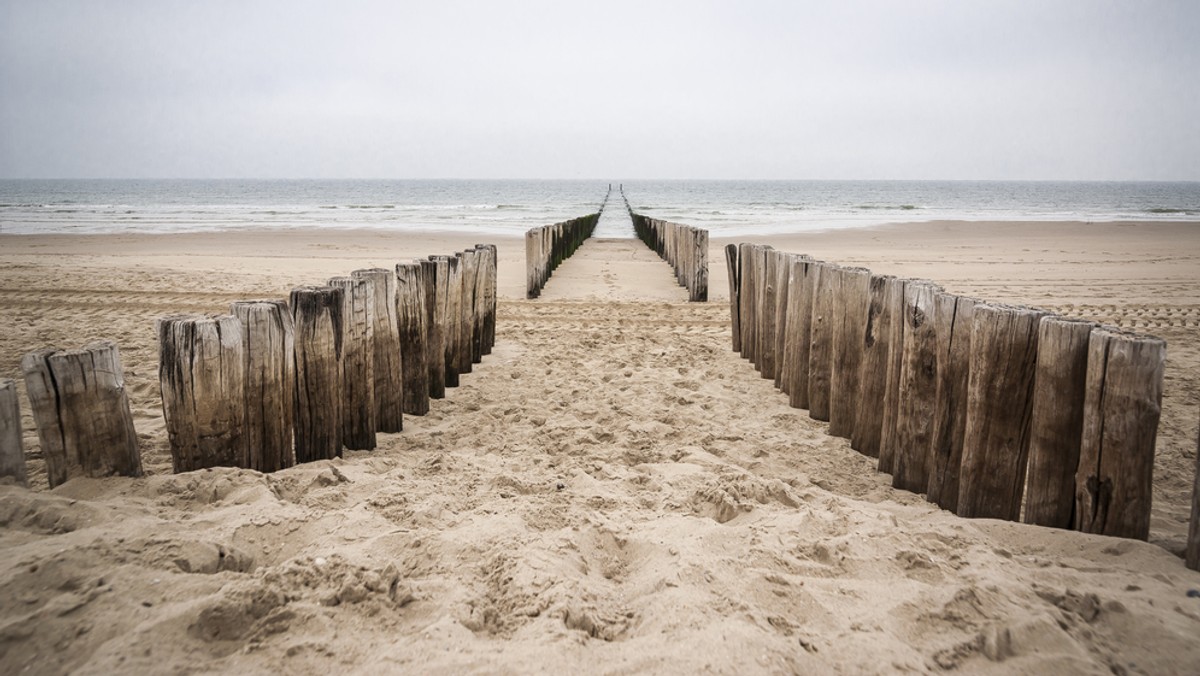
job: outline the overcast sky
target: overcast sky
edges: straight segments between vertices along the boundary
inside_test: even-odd
[[[0,177],[789,178],[1133,179],[1200,180],[1200,2],[1071,0],[781,1],[407,2],[96,1],[0,0]]]

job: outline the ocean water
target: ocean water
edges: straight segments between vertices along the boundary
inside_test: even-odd
[[[432,180],[0,180],[0,233],[194,232],[277,227],[375,228],[398,231],[445,231],[518,235],[530,228],[596,211],[612,186],[610,209],[623,210],[620,186],[637,212],[707,228],[715,236],[798,232],[889,223],[952,219],[975,220],[1103,221],[1124,220],[1200,220],[1200,182],[816,181]],[[606,218],[601,236],[633,236],[617,219]]]

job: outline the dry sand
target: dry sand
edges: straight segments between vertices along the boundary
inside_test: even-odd
[[[1200,402],[1200,224],[1018,224],[932,223],[752,240],[878,271],[931,278],[956,291],[1137,327],[1168,339],[1167,386],[1158,450],[1151,544],[949,515],[910,493],[893,490],[874,465],[798,410],[730,350],[722,242],[713,241],[711,304],[688,304],[667,267],[636,241],[591,241],[556,272],[538,301],[523,297],[523,242],[500,238],[500,301],[496,350],[424,417],[406,417],[405,433],[380,436],[380,449],[266,475],[229,468],[172,476],[158,399],[153,318],[182,311],[222,311],[236,298],[283,297],[292,286],[406,258],[467,248],[480,237],[309,230],[200,235],[0,236],[0,377],[19,378],[17,362],[25,351],[110,337],[120,344],[148,477],[77,479],[49,492],[27,406],[24,423],[34,490],[0,486],[0,673],[191,673],[720,672],[1199,673],[1200,599],[1186,596],[1200,579],[1181,564]]]

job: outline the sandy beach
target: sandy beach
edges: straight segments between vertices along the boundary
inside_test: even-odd
[[[1020,223],[934,222],[745,239],[885,273],[932,279],[951,291],[1134,328],[1168,341],[1165,395],[1156,456],[1154,503],[1149,543],[955,516],[897,489],[843,439],[833,438],[731,350],[724,240],[711,241],[709,303],[687,303],[669,268],[637,240],[591,240],[556,271],[538,300],[524,301],[524,242],[519,238],[311,229],[160,235],[0,235],[0,377],[21,380],[18,361],[29,350],[109,338],[119,344],[147,476],[72,480],[50,491],[27,402],[22,407],[32,489],[0,485],[0,670],[6,673],[805,673],[920,673],[1195,674],[1200,668],[1200,574],[1183,567],[1200,413],[1200,223]],[[172,475],[159,393],[154,318],[180,312],[225,312],[234,299],[284,298],[293,286],[485,242],[499,246],[499,300],[496,349],[423,417],[407,416],[401,434],[380,434],[378,449],[269,474],[227,468]]]

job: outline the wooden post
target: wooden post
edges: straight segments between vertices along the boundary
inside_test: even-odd
[[[783,375],[785,367],[787,352],[788,296],[792,254],[773,250],[772,254],[775,258],[774,269],[775,303],[775,330],[773,340],[773,351],[775,355],[775,367],[772,374],[775,387],[783,391]]]
[[[755,331],[755,308],[757,295],[756,291],[754,245],[747,243],[740,243],[738,247],[739,261],[739,302],[741,337],[741,356],[753,364],[756,360],[755,345],[756,340]]]
[[[542,229],[537,228],[529,230],[525,233],[526,285],[526,299],[536,299],[540,294],[540,267],[541,259],[540,244],[543,233]]]
[[[24,455],[20,409],[17,390],[13,379],[0,380],[0,480],[10,479],[21,486],[28,486],[25,455]]]
[[[426,361],[428,331],[426,324],[427,307],[422,261],[396,264],[397,294],[397,312],[403,380],[403,412],[412,415],[424,415],[429,412],[430,401],[429,366]]]
[[[936,358],[937,346],[933,310],[934,295],[940,290],[935,284],[909,282],[905,287],[902,321],[903,327],[903,346],[896,425],[896,443],[893,461],[893,486],[917,493],[927,491],[936,391]]]
[[[351,450],[373,450],[376,446],[376,407],[374,399],[374,285],[367,279],[360,277],[334,277],[329,280],[329,286],[340,289],[343,295],[342,380],[342,391],[344,398],[342,413],[342,444]]]
[[[789,405],[794,408],[808,408],[808,402],[813,290],[812,278],[817,264],[806,256],[798,256],[789,261],[787,328],[785,355],[784,387],[789,396]]]
[[[50,487],[56,486],[77,474],[95,477],[114,475],[141,476],[142,466],[136,434],[125,388],[123,371],[117,346],[113,342],[104,341],[89,344],[82,349],[65,351],[43,350],[26,354],[21,363],[32,412],[46,464]]]
[[[487,244],[478,246],[485,247],[487,259],[487,283],[485,289],[485,307],[486,311],[484,333],[485,338],[483,354],[488,356],[495,344],[497,301],[498,255],[497,245]]]
[[[374,388],[373,397],[375,408],[374,418],[377,432],[394,433],[403,431],[403,371],[396,303],[397,282],[394,271],[380,268],[353,270],[351,278],[365,280],[372,288],[370,295],[372,328],[371,332]]]
[[[460,382],[460,370],[461,360],[459,356],[461,346],[462,332],[461,328],[463,320],[462,316],[463,280],[461,263],[459,257],[447,257],[449,267],[448,271],[445,333],[446,387],[457,387]]]
[[[472,343],[474,332],[474,299],[477,274],[477,258],[472,250],[456,253],[461,271],[461,286],[459,334],[457,356],[459,374],[468,374],[472,372],[473,366],[473,350]]]
[[[344,294],[342,288],[303,286],[292,289],[290,300],[294,329],[295,371],[296,384],[294,434],[296,463],[304,463],[342,456],[342,413],[345,400],[342,383],[344,320],[343,316]]]
[[[736,352],[741,352],[741,337],[739,297],[739,291],[738,248],[736,244],[728,244],[725,248],[729,288],[731,319],[732,350]]]
[[[1076,528],[1083,532],[1146,540],[1149,535],[1155,443],[1161,410],[1166,344],[1161,339],[1105,327],[1093,329],[1090,336],[1080,460],[1076,476]]]
[[[286,302],[281,300],[258,300],[254,301],[238,301],[231,304],[231,312],[242,323],[243,355],[246,363],[244,388],[248,455],[248,468],[263,472],[273,472],[294,465],[293,426],[295,403],[295,362],[293,321]]]
[[[1036,366],[1038,325],[1045,313],[1033,309],[980,303],[976,305],[972,325],[967,411],[957,513],[961,516],[1018,520],[1020,513],[1028,452],[1033,388]]]
[[[828,422],[830,414],[830,393],[833,353],[833,331],[835,308],[839,300],[837,266],[831,263],[815,264],[813,306],[811,326],[809,378],[808,386],[809,414],[812,419]]]
[[[893,278],[886,282],[883,313],[889,317],[887,324],[888,356],[886,365],[885,384],[880,431],[878,470],[883,473],[893,474],[898,441],[897,430],[900,401],[900,386],[904,360],[904,298],[909,279]]]
[[[430,256],[430,261],[422,261],[422,272],[426,294],[427,352],[426,359],[429,366],[430,396],[433,400],[445,398],[446,375],[445,366],[446,337],[445,333],[449,269],[448,258],[444,256]]]
[[[862,349],[854,431],[851,437],[851,447],[869,457],[878,458],[882,425],[886,383],[890,326],[893,316],[885,305],[887,286],[891,276],[871,274],[869,282],[867,314],[862,337]]]
[[[762,378],[773,380],[775,369],[775,326],[778,318],[777,289],[777,279],[778,257],[774,250],[766,246],[760,246],[757,258],[762,274],[760,278],[759,312],[758,343],[757,349],[759,356],[757,366]]]
[[[156,323],[160,353],[160,382],[164,417],[173,461],[173,471],[177,473],[218,466],[246,468],[249,464],[245,404],[246,359],[241,321],[231,315],[208,317],[193,315],[176,315],[161,318]]]
[[[971,349],[971,335],[976,299],[941,292],[935,294],[933,318],[936,337],[936,387],[927,499],[945,509],[953,512],[957,510],[962,455],[965,436]]]
[[[1200,570],[1200,435],[1198,435],[1196,454],[1196,470],[1194,476],[1191,504],[1191,512],[1189,526],[1189,531],[1185,555],[1185,565],[1192,570]]]
[[[859,401],[859,385],[867,318],[870,304],[870,271],[864,268],[843,267],[835,271],[839,278],[835,284],[839,294],[834,306],[832,336],[832,354],[830,380],[829,435],[851,439],[854,432]]]
[[[486,312],[485,308],[488,278],[488,264],[486,251],[477,247],[467,253],[474,258],[476,266],[472,298],[471,318],[472,316],[471,357],[472,363],[481,363],[484,352],[484,337]]]
[[[689,301],[706,302],[708,298],[708,258],[709,234],[707,230],[697,228],[693,238],[691,263],[693,270],[691,283],[689,287]]]
[[[1075,477],[1079,462],[1087,375],[1088,349],[1091,331],[1096,326],[1093,322],[1046,315],[1041,319],[1039,330],[1025,499],[1024,522],[1043,526],[1070,529],[1074,523]]]

